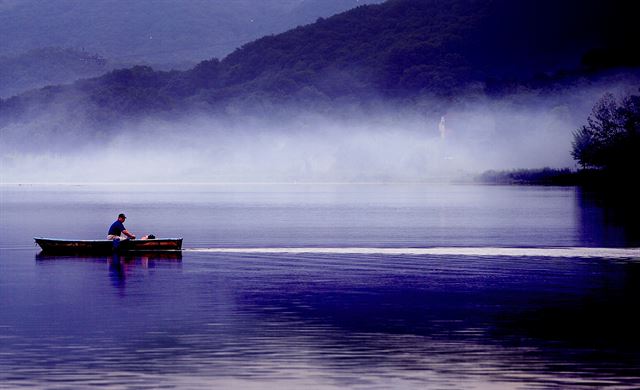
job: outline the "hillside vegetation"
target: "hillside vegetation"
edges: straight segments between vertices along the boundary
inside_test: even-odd
[[[220,110],[231,104],[242,107],[258,104],[290,103],[313,105],[340,105],[378,99],[414,100],[424,96],[436,96],[448,99],[467,94],[501,94],[515,88],[542,88],[594,77],[601,71],[614,68],[634,72],[638,64],[638,37],[631,33],[632,6],[623,1],[585,1],[569,0],[558,3],[550,0],[513,2],[506,0],[483,1],[469,0],[391,0],[383,4],[363,6],[277,35],[267,36],[245,45],[221,60],[215,58],[203,61],[190,70],[165,72],[142,66],[114,71],[98,78],[80,81],[72,85],[34,91],[3,102],[0,107],[6,118],[72,101],[74,113],[94,121],[164,112],[179,112],[196,107],[203,110]]]

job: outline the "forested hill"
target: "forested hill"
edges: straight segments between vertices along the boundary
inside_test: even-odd
[[[158,111],[173,111],[195,106],[204,109],[217,109],[231,102],[303,102],[361,101],[368,98],[409,98],[424,95],[454,96],[466,93],[469,89],[494,90],[515,84],[536,85],[578,76],[588,76],[599,70],[622,67],[637,69],[639,37],[633,34],[635,11],[631,2],[616,0],[567,0],[559,2],[548,0],[392,0],[378,5],[367,5],[273,36],[267,36],[243,46],[222,60],[210,59],[187,71],[159,72],[147,67],[138,67],[111,72],[101,77],[78,82],[73,85],[33,91],[3,102],[1,109],[6,114],[23,112],[36,106],[45,107],[71,99],[75,111],[87,106],[88,117],[95,115],[102,119],[117,115],[129,116]]]
[[[333,97],[370,90],[387,95],[426,93],[445,94],[460,93],[473,82],[528,82],[535,78],[555,76],[560,72],[581,72],[623,65],[640,65],[637,47],[639,39],[631,32],[633,24],[630,7],[625,1],[537,0],[512,1],[508,0],[392,0],[380,5],[365,6],[276,36],[266,37],[246,45],[225,58],[222,63],[220,80],[223,86],[243,84],[249,93],[254,90],[289,93],[311,86],[319,92]]]

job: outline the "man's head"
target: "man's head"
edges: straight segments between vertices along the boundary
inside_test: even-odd
[[[120,222],[124,222],[126,219],[126,218],[125,214],[122,213],[118,215],[118,219]]]

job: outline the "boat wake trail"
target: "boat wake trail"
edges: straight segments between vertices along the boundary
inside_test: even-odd
[[[384,248],[362,247],[279,247],[266,247],[262,248],[196,248],[184,249],[184,251],[195,252],[218,253],[263,254],[327,254],[400,255],[469,256],[492,256],[515,257],[569,257],[592,258],[627,259],[640,259],[640,248],[611,248],[577,247],[539,248],[507,247],[441,247],[419,248]]]

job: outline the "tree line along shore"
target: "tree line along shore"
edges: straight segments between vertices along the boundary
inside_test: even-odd
[[[607,92],[595,105],[585,124],[575,131],[571,154],[580,168],[576,170],[547,168],[504,171],[488,171],[478,176],[477,180],[484,183],[505,184],[577,185],[613,185],[620,184],[627,185],[637,178],[637,172],[640,167],[640,95],[629,94],[619,99]]]

